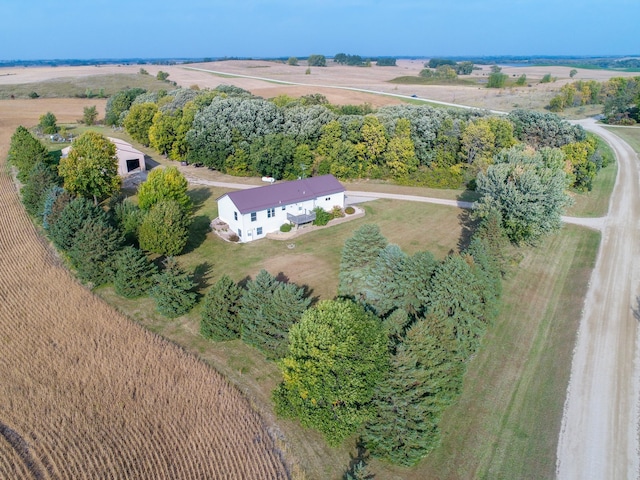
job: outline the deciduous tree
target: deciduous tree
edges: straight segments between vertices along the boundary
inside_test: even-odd
[[[19,126],[14,133],[11,138],[8,154],[9,162],[18,169],[18,178],[22,181],[26,181],[31,170],[37,163],[41,162],[45,164],[49,162],[49,154],[47,148],[25,128],[23,126]]]
[[[349,300],[326,300],[305,312],[301,321],[293,326],[289,333],[290,340],[289,353],[279,364],[283,375],[283,382],[274,392],[276,411],[282,416],[299,418],[303,426],[319,429],[330,445],[337,446],[373,415],[372,398],[388,366],[387,338],[380,320],[359,305]]]
[[[165,168],[154,168],[148,175],[147,180],[140,185],[138,189],[138,204],[141,209],[148,210],[159,201],[174,200],[186,214],[190,213],[192,206],[192,202],[187,193],[188,189],[188,182],[182,173],[174,166],[170,166]]]
[[[180,205],[173,199],[162,200],[154,204],[146,214],[140,225],[138,232],[138,237],[140,248],[146,251],[168,256],[179,255],[184,249],[188,240],[190,219],[184,212]]]
[[[532,153],[520,148],[514,147],[496,156],[495,163],[489,167],[486,173],[480,172],[477,179],[477,190],[482,197],[476,204],[476,215],[483,219],[491,210],[495,209],[500,212],[504,229],[510,240],[515,243],[534,243],[544,235],[557,230],[561,227],[561,217],[565,207],[571,203],[571,198],[564,192],[568,184],[568,178],[561,165],[549,165],[540,153]]]
[[[153,103],[132,104],[124,121],[124,126],[126,130],[131,136],[135,140],[145,146],[149,146],[149,130],[153,123],[154,115],[157,113],[158,109],[157,105]]]
[[[119,191],[121,182],[118,173],[118,162],[115,145],[101,134],[93,131],[87,131],[80,135],[73,143],[67,157],[60,160],[59,173],[64,181],[64,188],[70,192],[93,200],[95,204],[111,196]]]

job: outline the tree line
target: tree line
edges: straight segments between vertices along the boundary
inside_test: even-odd
[[[75,140],[67,158],[58,159],[49,153],[47,148],[24,127],[18,127],[12,136],[9,151],[9,162],[17,170],[17,177],[22,183],[21,198],[27,212],[40,224],[51,241],[67,261],[80,280],[93,286],[112,283],[117,294],[130,298],[148,295],[155,299],[158,312],[172,318],[188,312],[196,303],[195,284],[190,275],[182,271],[173,257],[181,253],[187,245],[191,220],[192,202],[187,193],[188,183],[176,167],[153,170],[139,188],[137,205],[120,194],[121,183],[117,173],[118,164],[115,145],[99,133],[91,131],[85,132]]]
[[[587,136],[581,127],[572,125],[551,113],[533,113],[518,109],[504,117],[489,115],[484,112],[436,109],[427,106],[401,105],[373,109],[369,106],[332,106],[322,94],[309,95],[296,99],[285,96],[265,100],[237,87],[221,86],[214,90],[199,91],[183,89],[157,93],[147,93],[134,89],[126,90],[110,98],[107,104],[106,124],[123,125],[134,139],[175,160],[199,164],[236,176],[271,176],[278,179],[293,179],[305,176],[330,173],[341,179],[371,178],[390,179],[400,184],[450,188],[472,185],[479,172],[486,170],[496,152],[517,144],[561,148],[570,144],[584,142]],[[598,166],[591,151],[586,161]],[[576,188],[588,187],[589,181],[575,184]],[[574,168],[576,161],[567,160],[567,169]],[[583,178],[574,171],[575,178]]]
[[[632,125],[640,121],[640,116],[638,108],[640,104],[640,77],[615,77],[603,82],[593,80],[572,82],[561,87],[560,93],[552,98],[547,108],[553,112],[561,112],[568,108],[585,105],[603,105],[603,113],[606,123],[622,125]]]

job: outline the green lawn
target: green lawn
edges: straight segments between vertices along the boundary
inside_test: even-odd
[[[607,129],[624,140],[637,152],[640,153],[640,127],[612,127]]]

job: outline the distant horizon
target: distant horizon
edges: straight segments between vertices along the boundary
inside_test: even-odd
[[[284,61],[292,57],[303,61],[312,55],[322,55],[331,60],[339,53],[344,53],[350,55],[358,55],[365,59],[392,58],[400,60],[410,60],[440,58],[460,61],[467,60],[487,60],[498,59],[524,63],[531,60],[569,60],[626,59],[640,59],[640,54],[617,54],[595,55],[587,54],[571,55],[567,54],[551,55],[538,54],[530,55],[505,54],[469,55],[368,55],[355,52],[345,52],[326,54],[316,52],[301,56],[292,55],[270,56],[170,56],[144,57],[135,56],[127,57],[70,57],[48,58],[12,58],[0,59],[0,65],[11,63],[32,63],[77,62],[91,63],[96,62],[111,63],[115,62],[140,63],[148,64],[152,62],[167,62],[172,61],[176,62],[193,63],[239,60]]]
[[[374,52],[379,56],[392,57],[403,51],[407,57],[566,56],[624,56],[629,49],[640,13],[640,3],[636,0],[608,0],[605,6],[601,0],[461,0],[450,2],[438,0],[307,0],[303,2],[287,0],[184,0],[178,4],[166,4],[148,0],[100,0],[93,2],[74,0],[53,3],[49,0],[5,0],[3,4],[4,27],[0,30],[0,57],[8,60],[160,58],[281,58],[286,51],[288,56],[304,57],[313,54],[334,55],[340,52],[362,55]],[[432,55],[416,55],[415,52],[432,52]]]

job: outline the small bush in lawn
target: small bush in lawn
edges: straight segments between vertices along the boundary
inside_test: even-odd
[[[239,240],[239,238],[237,234],[233,234],[229,236],[229,241],[234,242],[238,242]]]
[[[345,208],[344,213],[348,215],[351,215],[355,213],[355,209],[353,207],[349,206]]]
[[[286,233],[291,231],[292,227],[293,226],[289,223],[284,223],[286,224],[281,225],[280,230],[281,232]]]

